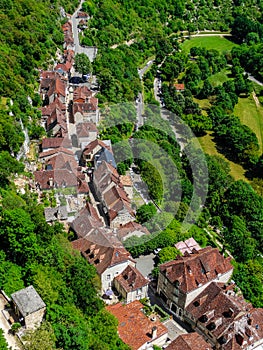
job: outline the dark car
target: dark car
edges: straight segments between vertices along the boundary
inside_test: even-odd
[[[69,83],[73,84],[77,84],[84,83],[83,79],[80,77],[71,77],[69,81]]]

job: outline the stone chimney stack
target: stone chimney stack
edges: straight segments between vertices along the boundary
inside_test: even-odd
[[[157,328],[158,327],[154,326],[152,328],[152,339],[156,338],[157,336]]]

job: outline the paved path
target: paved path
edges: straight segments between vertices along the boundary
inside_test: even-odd
[[[88,56],[91,62],[93,62],[97,54],[97,48],[95,47],[85,47],[81,46],[79,42],[78,27],[79,20],[77,17],[77,15],[83,4],[84,0],[81,0],[81,1],[78,7],[72,16],[71,21],[72,19],[72,24],[73,36],[75,48],[75,54],[84,53]]]
[[[161,83],[161,80],[160,80],[156,78],[154,80],[154,96],[157,102],[158,101],[162,107],[163,104],[160,98]],[[183,135],[181,135],[175,127],[175,126],[170,124],[170,126],[174,133],[177,141],[180,147],[180,150],[183,151],[183,150],[186,145],[183,141]],[[166,108],[165,110],[164,105],[162,108],[161,106],[160,112],[162,119],[163,119],[169,122],[169,117],[172,113],[173,112],[169,112]]]
[[[135,259],[137,269],[141,272],[144,277],[147,277],[154,267],[154,260],[155,256],[153,253],[145,256],[140,256],[139,258]]]
[[[7,342],[9,347],[13,350],[19,350],[22,348],[18,346],[15,336],[9,334],[10,326],[9,324],[3,315],[3,313],[2,312],[5,306],[5,302],[6,303],[4,299],[1,294],[0,299],[0,328],[3,330],[4,336]]]

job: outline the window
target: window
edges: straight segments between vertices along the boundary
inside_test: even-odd
[[[110,280],[111,279],[111,275],[109,274],[106,276],[106,280]]]

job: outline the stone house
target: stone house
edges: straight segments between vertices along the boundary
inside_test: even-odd
[[[19,318],[23,327],[23,325],[28,329],[34,329],[40,326],[40,325],[43,320],[45,314],[46,308],[45,304],[41,298],[32,285],[27,287],[12,294],[11,298],[14,305],[15,311]]]
[[[129,264],[135,266],[135,262],[128,251],[123,246],[121,243],[111,231],[103,228],[96,228],[83,238],[80,238],[72,242],[72,247],[77,250],[79,250],[84,258],[86,258],[88,262],[94,266],[101,280],[101,294],[106,294],[107,290],[112,289],[114,277],[118,276]]]
[[[132,266],[133,265],[128,265],[124,271],[114,278],[114,285],[116,289],[124,299],[126,303],[128,303],[148,297],[148,288],[149,280],[142,275],[137,268]]]
[[[180,318],[183,319],[185,309],[210,283],[214,281],[226,283],[230,279],[233,272],[233,267],[230,262],[232,259],[223,257],[217,248],[207,247],[197,251],[195,248],[191,254],[186,252],[184,256],[178,256],[175,260],[162,264],[159,268],[160,272],[158,278],[157,291],[170,310]]]
[[[216,282],[212,282],[187,306],[184,317],[186,322],[192,326],[199,334],[202,334],[203,338],[212,344],[213,348],[224,350],[239,350],[244,349],[248,350],[257,349],[262,349],[263,343],[263,309],[255,309],[251,304],[247,303],[233,282],[227,285],[223,283]]]

